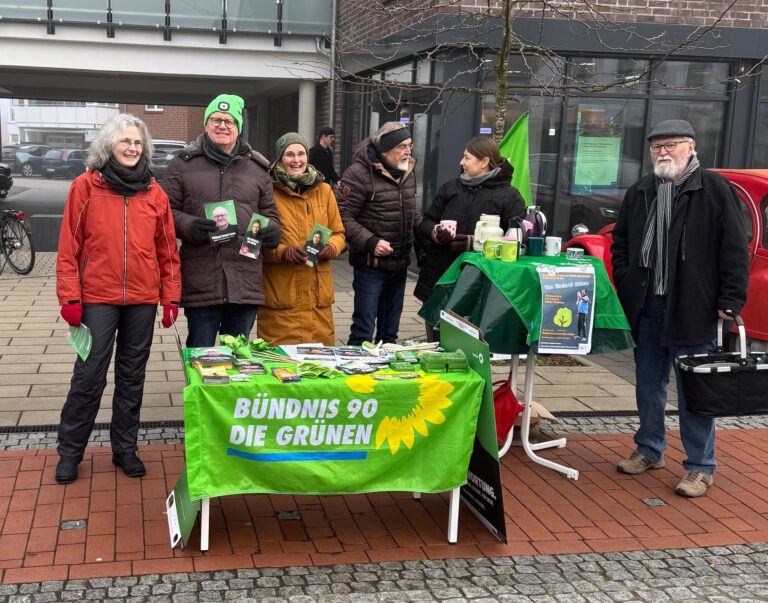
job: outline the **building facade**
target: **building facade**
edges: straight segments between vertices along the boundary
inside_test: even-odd
[[[760,65],[768,51],[767,16],[759,0],[747,0],[729,8],[729,2],[703,0],[673,3],[659,0],[612,0],[598,3],[565,2],[556,16],[537,2],[515,3],[511,29],[515,39],[507,72],[508,96],[505,130],[524,112],[529,114],[530,169],[534,202],[544,208],[554,233],[566,235],[574,224],[584,222],[593,230],[614,221],[625,190],[650,168],[645,137],[653,124],[663,119],[682,118],[691,122],[697,133],[697,152],[704,167],[768,167],[768,76]],[[482,11],[489,3],[451,0],[376,2],[340,0],[337,27],[345,83],[341,161],[348,161],[353,145],[385,121],[398,120],[411,124],[423,206],[428,205],[441,182],[457,176],[464,145],[471,137],[492,132],[495,109],[497,51],[504,39],[497,11]]]

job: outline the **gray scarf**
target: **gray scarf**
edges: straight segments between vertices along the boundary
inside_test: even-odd
[[[478,176],[472,177],[466,176],[463,174],[460,175],[460,181],[464,184],[468,186],[473,187],[478,186],[487,180],[491,178],[496,176],[500,171],[500,167],[498,167]]]
[[[668,287],[668,239],[673,203],[677,190],[700,166],[698,159],[694,154],[681,176],[673,182],[667,181],[659,183],[657,194],[651,206],[644,228],[641,251],[640,266],[644,268],[651,268],[654,272],[654,294],[659,295],[666,295]]]

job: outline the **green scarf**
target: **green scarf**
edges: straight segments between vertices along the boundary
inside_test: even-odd
[[[274,172],[277,179],[283,184],[295,192],[300,193],[310,188],[322,180],[317,171],[311,164],[308,164],[305,172],[297,176],[293,176],[288,174],[280,163],[276,163],[274,167]]]

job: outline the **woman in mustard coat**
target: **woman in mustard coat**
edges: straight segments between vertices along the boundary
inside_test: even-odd
[[[258,312],[257,323],[258,336],[274,344],[321,343],[334,346],[335,341],[332,308],[334,301],[334,289],[330,261],[343,251],[345,243],[344,230],[332,188],[323,181],[323,176],[308,163],[307,141],[297,133],[287,133],[276,141],[276,158],[272,170],[274,197],[281,228],[281,241],[277,248],[263,250],[263,273],[265,304]],[[304,250],[316,223],[328,229],[332,234],[318,255],[318,261],[311,267],[306,264],[308,258]]]

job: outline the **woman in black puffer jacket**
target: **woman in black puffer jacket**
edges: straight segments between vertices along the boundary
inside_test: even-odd
[[[414,295],[423,302],[431,295],[434,285],[443,273],[460,254],[471,249],[471,236],[482,213],[500,215],[500,225],[505,230],[510,226],[512,219],[525,215],[525,203],[519,192],[510,185],[513,168],[500,154],[497,143],[489,137],[475,137],[467,144],[460,162],[462,173],[460,177],[444,183],[439,190],[434,201],[424,214],[419,230],[422,240],[428,241]],[[456,220],[456,234],[440,225],[442,220]],[[427,325],[427,331],[430,336],[431,326]]]

